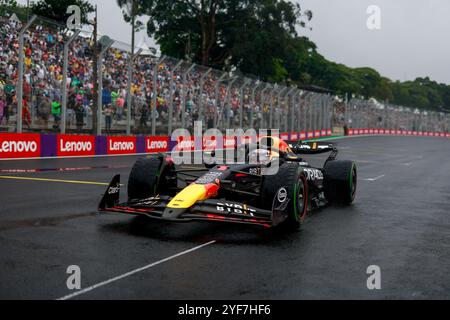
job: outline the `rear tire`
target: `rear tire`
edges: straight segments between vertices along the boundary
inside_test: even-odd
[[[330,161],[325,165],[324,184],[325,197],[330,204],[349,206],[354,202],[357,189],[357,168],[355,163],[351,161]]]
[[[175,169],[173,163],[167,161],[164,155],[159,155],[138,159],[131,172],[128,183],[128,200],[134,200],[145,199],[156,196],[164,192],[168,192],[172,188],[176,187],[177,182],[176,178]]]
[[[307,214],[309,201],[308,196],[308,183],[302,168],[298,164],[290,163],[286,163],[281,166],[278,173],[275,175],[265,177],[261,192],[263,205],[269,210],[273,210],[274,200],[281,188],[286,188],[286,189],[292,200],[289,204],[289,214],[287,219],[281,224],[277,228],[289,231],[295,231],[299,229]]]

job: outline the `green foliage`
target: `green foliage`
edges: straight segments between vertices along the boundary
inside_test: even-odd
[[[14,8],[18,6],[17,1],[15,0],[0,0],[0,7]]]
[[[8,17],[14,13],[20,21],[25,21],[27,18],[28,14],[28,10],[26,5],[22,5],[15,0],[0,0],[0,16],[3,17],[9,16]]]
[[[95,10],[92,4],[91,4],[86,0],[40,0],[32,4],[32,12],[37,15],[51,19],[63,24],[65,24],[70,15],[66,13],[67,9],[70,5],[76,5],[80,7],[82,16],[81,15],[81,20],[83,24],[88,23],[88,14],[94,12]]]
[[[18,8],[19,7],[16,0],[0,0],[0,16],[3,16],[9,12],[14,11],[16,11]]]
[[[319,53],[315,44],[307,38],[299,35],[298,31],[307,26],[307,22],[313,18],[312,11],[303,11],[299,4],[285,0],[148,0],[115,0],[123,10],[125,21],[131,22],[131,16],[138,18],[143,15],[151,16],[147,25],[148,34],[156,39],[163,54],[182,59],[188,59],[197,63],[225,70],[236,69],[241,73],[254,75],[264,81],[283,82],[306,86],[317,86],[329,89],[340,95],[353,94],[367,98],[375,98],[381,101],[388,100],[395,104],[413,107],[438,110],[442,105],[450,110],[450,87],[432,81],[428,78],[403,83],[390,81],[371,68],[351,68],[328,60]]]
[[[279,0],[212,0],[208,1],[162,0],[135,0],[136,16],[145,14],[151,17],[147,26],[148,34],[156,39],[163,53],[178,58],[188,58],[201,64],[223,69],[234,67],[245,73],[255,74],[266,80],[276,77],[287,56],[286,51],[290,40],[297,35],[297,28],[305,25],[308,20],[312,18],[312,12],[302,12],[300,6],[289,1]],[[129,6],[130,0],[117,0],[119,6],[124,9],[125,20],[130,21]]]

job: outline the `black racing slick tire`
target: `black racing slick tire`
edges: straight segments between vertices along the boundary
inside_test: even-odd
[[[173,163],[167,160],[164,155],[159,155],[157,156],[153,156],[138,159],[131,172],[128,183],[128,197],[129,201],[143,199],[145,199],[159,195],[164,192],[169,192],[171,188],[176,188],[177,183],[175,169]]]
[[[325,165],[324,172],[324,185],[325,197],[330,204],[349,206],[354,202],[357,189],[357,168],[355,163],[351,161],[330,161]]]
[[[273,210],[274,202],[281,188],[285,188],[291,199],[288,210],[289,214],[286,220],[276,228],[288,231],[293,231],[298,230],[306,217],[308,212],[308,205],[309,201],[308,194],[308,184],[306,176],[302,168],[298,164],[292,163],[286,163],[281,166],[277,174],[272,176],[266,176],[263,181],[261,193],[263,205],[269,210]]]

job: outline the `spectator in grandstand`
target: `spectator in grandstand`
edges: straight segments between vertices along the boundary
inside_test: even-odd
[[[77,131],[79,132],[83,129],[84,125],[85,109],[81,103],[77,103],[75,110],[76,123]]]
[[[26,99],[24,97],[22,107],[22,117],[23,125],[27,126],[29,130],[31,127],[31,115],[29,105]]]
[[[54,119],[54,122],[53,129],[56,129],[55,130],[59,128],[61,119],[61,104],[58,100],[54,100],[52,103],[52,115]]]
[[[111,131],[112,126],[113,114],[114,116],[113,108],[110,106],[106,106],[104,113],[105,115],[105,126],[107,131]]]
[[[5,106],[3,114],[3,119],[5,120],[5,124],[8,125],[10,116],[12,110],[14,105],[15,89],[15,88],[11,80],[9,80],[4,87],[5,101]]]
[[[51,103],[47,94],[44,94],[38,106],[38,115],[40,122],[41,125],[43,126],[44,130],[48,130],[48,124],[52,108]]]
[[[116,113],[117,119],[118,121],[122,120],[122,119],[124,112],[125,104],[125,100],[122,95],[119,95],[116,102]]]
[[[139,129],[143,130],[147,128],[147,123],[148,119],[149,111],[145,102],[144,100],[138,99],[139,103],[135,106],[137,107],[136,111],[139,119]]]
[[[102,97],[103,105],[106,106],[110,106],[112,102],[111,90],[110,92],[109,88],[104,88],[103,90]]]
[[[4,124],[3,123],[4,115],[4,111],[6,108],[6,99],[3,93],[0,93],[0,125]]]

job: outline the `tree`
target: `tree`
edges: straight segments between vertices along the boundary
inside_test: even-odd
[[[223,69],[226,65],[237,67],[243,72],[255,74],[267,79],[279,72],[286,58],[285,51],[286,43],[297,35],[296,28],[305,26],[305,20],[312,19],[312,12],[302,12],[300,6],[291,2],[282,0],[170,0],[136,0],[138,4],[138,11],[140,15],[146,14],[151,17],[147,25],[148,34],[156,39],[164,54],[180,58],[185,58],[187,53],[192,53],[191,58],[198,63]],[[118,0],[118,4],[124,8],[128,0]],[[125,19],[129,20],[129,16],[125,15]]]
[[[135,44],[135,33],[141,30],[145,26],[141,21],[137,20],[137,17],[141,16],[143,10],[141,7],[141,2],[136,0],[117,0],[117,3],[122,9],[125,21],[131,24],[132,28],[131,54],[134,54]]]
[[[0,7],[13,8],[17,7],[18,5],[16,0],[0,0]]]
[[[65,24],[67,20],[70,16],[70,14],[67,14],[67,8],[72,5],[80,6],[81,12],[81,22],[84,24],[88,23],[88,15],[96,10],[87,0],[40,0],[32,4],[32,12],[37,15],[42,16],[54,20],[63,24]]]
[[[19,7],[19,6],[16,0],[0,0],[0,16],[4,16],[7,13],[11,11],[16,11]]]

